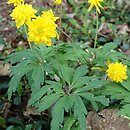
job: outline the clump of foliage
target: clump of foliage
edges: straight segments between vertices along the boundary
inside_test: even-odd
[[[129,86],[130,68],[130,58],[129,58],[121,52],[118,51],[118,44],[115,42],[106,43],[106,44],[100,47],[96,48],[97,40],[97,31],[95,36],[94,48],[84,44],[83,42],[76,42],[72,41],[67,43],[62,42],[55,44],[52,43],[52,38],[59,38],[56,29],[59,26],[56,23],[57,17],[54,17],[52,10],[47,11],[43,11],[40,16],[36,16],[35,13],[36,12],[31,5],[21,3],[16,6],[11,15],[16,22],[18,28],[23,25],[26,31],[30,47],[29,49],[25,49],[19,52],[12,53],[7,59],[6,62],[11,62],[12,66],[11,71],[11,80],[9,84],[8,95],[9,101],[13,95],[21,92],[21,85],[19,85],[22,81],[23,77],[27,83],[27,87],[31,92],[30,98],[28,102],[28,106],[35,106],[40,113],[46,110],[50,112],[51,123],[50,128],[52,130],[86,130],[87,125],[86,120],[87,113],[91,110],[96,111],[100,111],[100,110],[110,106],[112,100],[120,101],[120,105],[121,111],[119,113],[130,118],[130,114],[129,110],[130,106],[129,102],[130,96],[129,98],[130,90]],[[100,7],[103,8],[102,4],[103,0],[89,0],[90,6],[89,11],[95,6],[97,10],[96,13],[98,17],[98,11],[100,14]],[[17,10],[18,11],[22,12],[22,8],[19,8],[19,6],[23,6],[27,7],[28,14],[17,14]],[[98,28],[98,18],[97,19],[97,23],[96,27]],[[27,128],[31,129],[32,125]]]

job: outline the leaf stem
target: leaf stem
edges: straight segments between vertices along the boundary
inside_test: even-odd
[[[61,78],[64,85],[65,83],[63,76],[63,75],[59,62],[57,61],[58,69],[59,69],[61,76]],[[57,54],[58,50],[56,47],[56,50],[52,44],[53,51],[54,50]],[[54,55],[55,60],[58,60],[56,58],[56,54],[54,54]],[[58,44],[58,46],[59,46],[59,45]]]
[[[60,6],[60,16],[59,27],[61,27],[62,19],[62,3]]]
[[[99,24],[98,19],[98,13],[96,9],[96,32],[94,45],[94,50],[96,47],[98,35],[98,28]]]
[[[28,39],[28,35],[26,25],[24,23],[24,28],[26,36],[26,38]],[[29,46],[32,50],[32,47],[29,41],[28,41],[27,39],[28,42],[29,44]]]

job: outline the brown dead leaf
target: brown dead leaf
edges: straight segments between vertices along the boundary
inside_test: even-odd
[[[129,31],[128,25],[124,24],[123,25],[119,25],[118,24],[117,29],[119,29],[118,33],[120,34],[124,34],[128,31]]]
[[[99,28],[98,31],[99,32],[104,35],[110,33],[110,30],[108,26],[108,23],[102,23]]]
[[[4,44],[0,44],[0,53],[4,48]]]
[[[0,63],[0,76],[8,76],[10,73],[9,68],[10,70],[11,64],[7,63],[4,65]]]
[[[41,115],[41,113],[37,111],[38,110],[34,107],[26,107],[26,111],[23,112],[23,115],[27,117],[31,115]]]
[[[10,102],[6,102],[5,101],[4,106],[2,110],[2,111],[4,118],[7,118],[9,113],[10,113],[10,110],[9,110],[11,106],[11,103]]]
[[[9,68],[10,70],[11,64],[7,63],[4,65],[3,66],[3,62],[1,61],[0,61],[0,76],[8,76],[10,73]]]
[[[129,58],[130,56],[130,49],[128,49],[125,53]]]

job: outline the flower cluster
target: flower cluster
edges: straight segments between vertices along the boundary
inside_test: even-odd
[[[52,38],[58,37],[58,35],[56,31],[57,24],[55,24],[56,19],[59,19],[56,17],[54,17],[52,10],[48,10],[50,11],[44,11],[42,15],[37,17],[37,18],[32,20],[28,25],[28,30],[29,30],[28,34],[29,38],[28,37],[29,41],[30,42],[34,42],[35,44],[39,44],[43,43],[49,46],[53,45],[52,44],[51,39]]]
[[[110,63],[108,66],[108,68],[106,72],[107,72],[107,74],[112,81],[119,82],[124,82],[122,81],[127,79],[127,66],[122,64],[123,63],[119,63],[117,62],[115,63]]]
[[[22,3],[24,3],[24,0],[10,0],[6,3],[10,4],[14,4],[14,6],[16,6]]]
[[[54,2],[57,6],[58,5],[62,3],[62,0],[54,0]]]
[[[56,23],[55,23],[58,18],[59,17],[54,17],[52,10],[47,11],[43,11],[41,16],[36,16],[37,9],[36,11],[32,6],[32,5],[26,3],[25,5],[24,0],[9,0],[8,3],[9,4],[14,4],[15,7],[12,12],[10,16],[12,17],[12,18],[16,23],[17,28],[21,27],[23,25],[27,25],[28,29],[28,41],[30,42],[34,42],[35,44],[39,44],[43,43],[49,46],[53,45],[52,44],[51,39],[54,38],[58,37],[58,35],[56,31],[57,25]],[[103,2],[103,0],[89,0],[87,1],[91,4],[88,10],[90,11],[95,5],[97,10],[100,14],[100,10],[99,7],[103,8],[102,7],[100,3],[101,2]],[[62,0],[53,0],[55,4],[59,5],[60,4],[62,3]]]
[[[12,3],[16,6],[13,10],[10,16],[11,16],[14,21],[15,21],[17,28],[21,27],[22,25],[26,25],[28,28],[28,41],[30,42],[34,42],[35,44],[39,44],[43,43],[51,47],[52,43],[51,39],[54,38],[58,37],[58,33],[56,32],[57,24],[55,23],[58,18],[59,17],[54,17],[52,10],[44,11],[43,11],[41,16],[37,16],[35,15],[37,11],[32,6],[32,5],[26,3],[25,5],[23,1],[24,0],[9,0],[8,3]],[[56,0],[58,1],[54,1],[58,4],[59,4],[63,1]]]
[[[28,24],[31,20],[32,18],[36,18],[35,12],[36,14],[37,11],[31,7],[33,6],[31,5],[30,5],[26,3],[27,4],[20,4],[15,7],[12,12],[10,16],[11,16],[13,20],[15,20],[17,28],[18,28],[23,25],[26,24]]]
[[[103,2],[103,0],[88,0],[88,3],[90,3],[90,6],[88,10],[89,11],[95,6],[97,11],[100,13],[100,11],[99,7],[104,8],[101,6],[101,2]]]

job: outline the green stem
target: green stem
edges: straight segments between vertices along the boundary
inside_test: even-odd
[[[94,50],[96,47],[98,35],[98,28],[99,24],[98,19],[98,13],[96,9],[96,32],[94,45]]]
[[[55,7],[55,15],[57,11],[57,4]]]
[[[65,81],[64,80],[62,71],[59,63],[58,62],[58,67],[61,74],[63,84],[65,85]]]
[[[26,25],[24,23],[24,28],[26,36],[27,40],[28,39],[28,35]],[[28,40],[29,46],[32,50],[32,48],[30,42]]]
[[[62,3],[60,6],[60,12],[59,23],[59,27],[56,28],[61,28],[62,16]],[[58,45],[59,47],[60,40],[59,42],[60,38],[60,33],[59,34]]]
[[[57,60],[58,67],[61,74],[61,78],[64,85],[65,83],[63,76],[63,75],[59,62]],[[56,47],[56,50],[52,44],[53,51],[54,50],[57,54],[58,50]],[[54,54],[54,58],[56,59],[56,54]]]
[[[28,38],[27,29],[26,30],[26,25],[24,23],[24,29],[26,36],[26,38]]]
[[[62,3],[60,6],[60,18],[59,27],[61,27],[62,17]]]

